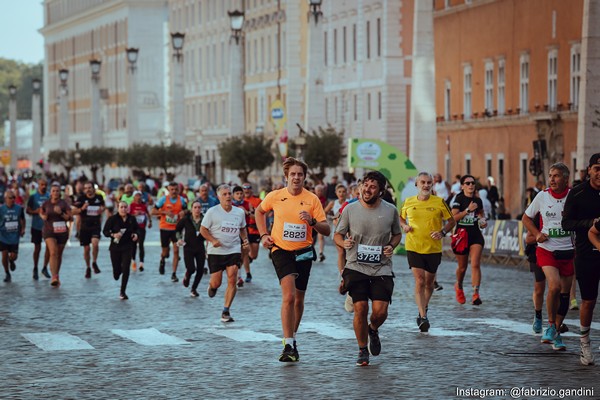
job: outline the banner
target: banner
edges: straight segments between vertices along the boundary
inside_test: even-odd
[[[524,256],[525,242],[526,231],[521,221],[515,220],[488,220],[488,226],[481,231],[485,240],[484,253],[497,255],[516,256]]]

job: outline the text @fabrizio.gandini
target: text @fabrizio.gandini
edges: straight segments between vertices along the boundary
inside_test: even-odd
[[[544,397],[565,399],[569,398],[594,397],[594,388],[587,388],[583,387],[577,388],[563,388],[559,389],[548,387],[523,387],[501,388],[476,388],[472,387],[466,388],[461,388],[457,387],[455,393],[456,397],[473,398],[480,398],[482,399],[496,397],[494,398],[503,397],[515,399],[538,397]]]

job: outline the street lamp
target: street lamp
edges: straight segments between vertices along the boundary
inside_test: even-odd
[[[175,52],[174,56],[178,62],[180,62],[183,56],[182,51],[185,35],[184,33],[177,32],[175,33],[171,33],[172,45],[173,48]]]
[[[296,123],[298,124],[296,124],[299,129],[299,131],[298,135],[294,140],[294,144],[298,151],[297,153],[297,157],[298,159],[303,161],[303,151],[306,146],[307,142],[306,135],[306,131],[302,128],[300,124]]]
[[[60,69],[59,72],[59,78],[61,82],[61,84],[66,86],[69,74],[69,70],[65,69]]]
[[[137,84],[136,65],[139,53],[139,48],[129,47],[131,48],[126,48],[127,59],[129,64],[129,86],[127,108],[127,141],[129,147],[138,139],[137,135],[138,129],[138,118],[137,95]]]
[[[127,59],[129,63],[129,70],[132,74],[135,72],[137,60],[138,58],[139,48],[127,48],[126,51],[127,55]]]
[[[10,131],[10,164],[11,174],[16,170],[17,162],[17,139],[16,135],[17,113],[17,104],[16,97],[17,89],[15,85],[9,85],[9,109]]]
[[[10,98],[11,100],[15,98],[17,91],[17,89],[15,85],[10,85],[9,88],[9,92]]]
[[[69,139],[68,135],[69,127],[68,102],[67,98],[68,92],[67,82],[69,74],[69,70],[63,68],[58,71],[58,75],[60,80],[60,88],[59,105],[60,109],[59,120],[58,132],[59,136],[59,144],[58,148],[64,150],[68,149],[68,145]]]
[[[92,82],[91,91],[92,89],[91,98],[91,107],[90,111],[91,117],[91,147],[102,147],[102,137],[100,119],[100,100],[99,85],[101,65],[101,61],[97,59],[91,59],[89,62],[92,74],[91,78]]]
[[[92,59],[91,61],[90,59],[90,64],[92,75],[92,80],[97,81],[99,80],[99,76],[101,67],[101,61],[96,59]]]
[[[33,79],[32,81],[32,85],[34,94],[36,94],[40,92],[41,88],[41,80],[39,79]]]
[[[315,24],[319,23],[318,22],[318,18],[323,15],[321,11],[322,0],[308,0],[309,5],[311,10],[310,11],[314,17],[315,19]]]
[[[236,10],[232,11],[227,11],[230,19],[230,25],[232,33],[231,38],[235,39],[237,45],[239,41],[242,34],[242,30],[244,23],[245,15],[243,11]]]
[[[32,151],[31,160],[36,162],[40,160],[41,144],[41,101],[40,97],[41,87],[41,80],[36,78],[32,80],[33,95],[32,96],[32,120],[33,128],[32,147]],[[36,164],[32,163],[31,168],[33,169]]]

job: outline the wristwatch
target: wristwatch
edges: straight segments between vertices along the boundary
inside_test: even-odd
[[[444,238],[447,234],[447,231],[446,233],[445,229],[442,228],[441,232],[440,232]]]
[[[317,222],[315,218],[312,218],[310,222],[309,221],[309,226],[314,226]]]

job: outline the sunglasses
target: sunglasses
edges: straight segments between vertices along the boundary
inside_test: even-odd
[[[475,185],[475,182],[473,181],[467,181],[469,182],[464,182],[464,185]]]
[[[241,187],[244,189],[251,189],[252,187],[253,186],[245,185]]]

